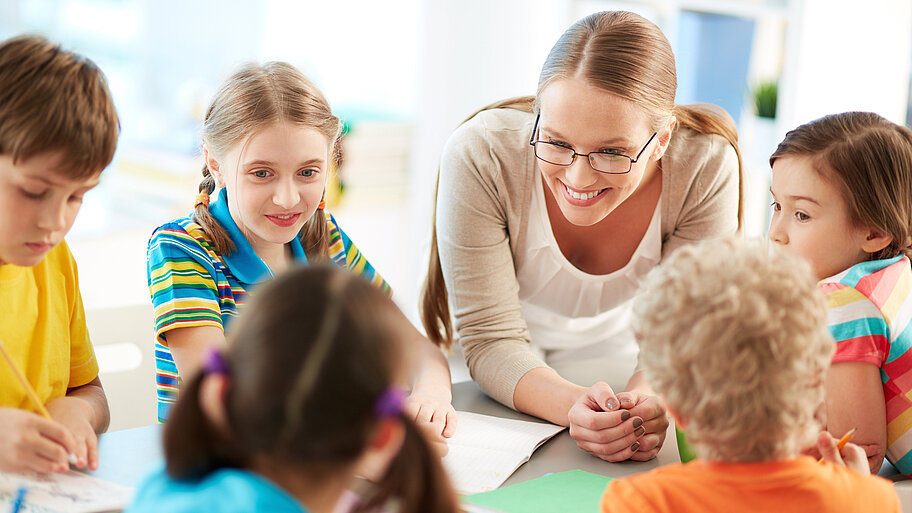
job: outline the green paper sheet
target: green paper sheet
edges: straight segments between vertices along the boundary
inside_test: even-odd
[[[571,511],[583,513],[597,513],[602,495],[608,482],[613,478],[579,470],[572,470],[543,476],[539,478],[489,491],[462,497],[465,502],[505,513],[550,513]]]

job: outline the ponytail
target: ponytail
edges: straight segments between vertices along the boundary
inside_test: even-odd
[[[443,275],[437,246],[436,223],[436,201],[437,195],[435,186],[433,221],[430,247],[430,252],[427,276],[421,292],[421,302],[419,306],[421,321],[429,340],[439,347],[450,349],[453,342],[453,331],[448,302],[448,293]],[[437,182],[439,187],[439,172]]]
[[[173,479],[199,479],[219,468],[240,466],[241,459],[233,452],[237,450],[224,438],[224,434],[218,431],[205,416],[200,400],[200,391],[205,374],[201,371],[189,381],[183,383],[179,400],[174,406],[165,427],[163,445],[167,472]]]
[[[405,430],[405,434],[402,447],[391,463],[385,475],[378,484],[379,491],[358,507],[353,513],[362,513],[378,510],[391,499],[397,501],[399,513],[456,513],[461,511],[456,502],[454,492],[442,465],[440,458],[436,456],[412,419],[400,414],[400,418]]]
[[[689,105],[675,105],[674,114],[677,119],[678,126],[683,126],[704,134],[715,134],[724,137],[735,151],[738,163],[738,188],[739,196],[737,217],[739,231],[742,227],[743,221],[743,198],[744,176],[742,158],[739,148],[737,130],[734,121],[728,113],[720,107],[709,104],[693,104]]]
[[[327,225],[330,220],[329,214],[325,212],[325,189],[321,200],[320,205],[314,214],[302,229],[299,239],[306,254],[311,263],[318,262],[326,262],[329,258],[329,249],[330,235]],[[341,143],[341,137],[337,137],[332,147],[330,160],[336,171],[341,167],[343,160],[343,147]]]
[[[208,202],[197,202],[191,218],[194,222],[201,226],[211,240],[218,254],[227,255],[235,251],[235,247],[228,234],[225,230],[212,215],[208,207]],[[216,183],[209,170],[207,164],[203,163],[202,172],[203,179],[199,186],[199,190],[200,194],[211,195],[214,191],[216,187]]]
[[[439,167],[435,186],[432,222],[432,230],[428,271],[422,290],[419,308],[422,324],[429,340],[439,347],[450,349],[453,343],[453,331],[448,302],[448,294],[441,267],[437,245],[436,222],[437,199],[439,183]],[[463,121],[460,126],[483,111],[502,108],[510,108],[530,113],[534,112],[535,96],[519,96],[492,103],[478,110]]]
[[[329,235],[327,224],[329,220],[329,216],[323,208],[318,208],[315,212],[302,228],[299,239],[310,263],[325,262],[329,257]]]

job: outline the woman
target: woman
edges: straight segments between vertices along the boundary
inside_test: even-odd
[[[601,12],[578,21],[557,41],[543,66],[536,97],[510,100],[484,109],[461,126],[447,142],[441,163],[437,195],[435,232],[422,314],[425,327],[433,341],[448,346],[452,341],[449,304],[453,305],[457,340],[462,344],[472,376],[489,395],[513,408],[568,427],[581,449],[608,461],[647,460],[655,456],[664,441],[667,423],[664,407],[634,367],[638,349],[628,326],[629,301],[643,276],[674,249],[691,242],[735,233],[740,223],[740,158],[733,121],[723,110],[707,105],[683,107],[674,104],[676,84],[674,57],[667,39],[653,23],[628,12]],[[626,390],[616,395],[605,382],[584,388],[560,376],[548,363],[568,364],[605,358],[627,382]]]

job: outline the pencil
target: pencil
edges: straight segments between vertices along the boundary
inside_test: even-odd
[[[858,428],[852,428],[842,436],[836,445],[838,451],[842,450],[845,446],[852,438],[856,432]],[[825,458],[821,457],[818,461],[818,463],[823,463]]]
[[[34,405],[39,413],[47,419],[52,418],[42,402],[38,397],[35,391],[8,352],[5,347],[2,340],[0,340],[0,352],[27,395]]]
[[[42,416],[48,419],[52,419],[49,413],[35,391],[8,352],[2,340],[0,340],[0,352],[27,395],[38,411]],[[75,454],[70,453],[68,456],[69,463],[74,465],[78,462]]]

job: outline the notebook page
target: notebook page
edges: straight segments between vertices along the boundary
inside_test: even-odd
[[[67,472],[47,475],[29,474],[25,475],[0,473],[0,511],[9,511],[19,486],[24,485],[27,489],[21,513],[96,513],[121,510],[126,507],[133,495],[134,489],[97,478],[81,472],[71,470]]]
[[[463,494],[477,493],[498,488],[523,463],[527,461],[538,446],[565,428],[551,424],[515,420],[459,411],[456,434],[447,441],[449,451],[443,462],[457,492]]]

